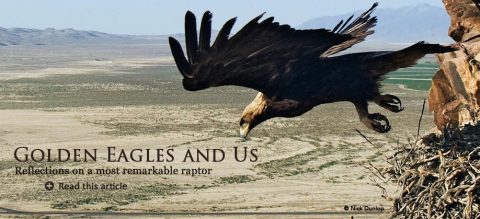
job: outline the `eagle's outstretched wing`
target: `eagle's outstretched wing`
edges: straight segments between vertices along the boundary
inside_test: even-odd
[[[187,59],[178,41],[170,36],[169,41],[173,56],[179,70],[184,77],[183,85],[186,90],[199,90],[214,86],[229,85],[236,85],[251,88],[268,94],[275,89],[277,80],[283,80],[283,84],[290,77],[296,77],[290,71],[292,65],[300,59],[310,56],[325,57],[346,49],[363,40],[374,31],[369,29],[376,25],[376,18],[370,16],[377,4],[376,2],[371,8],[352,21],[353,15],[346,22],[341,21],[333,30],[322,29],[308,30],[296,30],[287,25],[280,25],[271,17],[259,22],[263,14],[253,19],[234,35],[229,37],[230,32],[235,22],[236,18],[231,19],[223,25],[214,43],[210,46],[212,14],[207,11],[202,17],[199,37],[197,41],[196,19],[193,13],[187,12],[185,18],[185,31]]]

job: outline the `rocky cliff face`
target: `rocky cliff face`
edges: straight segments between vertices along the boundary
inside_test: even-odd
[[[456,52],[436,55],[440,65],[440,69],[433,78],[432,85],[429,96],[429,109],[434,112],[434,118],[437,128],[442,129],[448,124],[457,125],[461,125],[470,122],[479,118],[478,113],[480,110],[480,55],[476,55],[480,53],[480,7],[471,0],[443,0],[446,9],[451,18],[451,24],[448,35],[457,42],[460,49]]]

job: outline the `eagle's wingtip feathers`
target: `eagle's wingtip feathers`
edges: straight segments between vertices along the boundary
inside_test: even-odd
[[[257,21],[258,23],[258,19],[259,20],[267,13],[265,12],[262,13],[253,19],[251,20],[253,21]]]
[[[171,47],[173,46],[171,45],[177,41],[174,37],[170,36],[168,38],[170,46]]]
[[[196,17],[194,13],[188,10],[185,15],[185,19],[188,20],[194,18],[192,19],[196,19]]]

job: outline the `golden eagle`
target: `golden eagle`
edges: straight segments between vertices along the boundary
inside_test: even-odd
[[[276,117],[296,117],[310,110],[317,105],[341,101],[349,101],[353,103],[358,113],[361,122],[369,128],[381,133],[388,132],[391,128],[388,119],[382,114],[368,112],[368,102],[372,101],[384,108],[393,112],[399,112],[403,110],[400,99],[394,95],[380,94],[379,87],[384,75],[399,68],[411,66],[426,54],[450,52],[454,48],[420,42],[399,51],[366,52],[335,56],[331,56],[362,41],[375,31],[370,29],[375,26],[377,19],[371,15],[378,3],[375,3],[371,8],[355,19],[351,16],[345,21],[341,21],[331,30],[323,29],[297,30],[273,21],[273,17],[260,21],[263,14],[253,19],[234,35],[230,37],[230,32],[237,18],[229,19],[219,31],[214,43],[210,46],[212,14],[208,11],[203,14],[198,39],[195,15],[189,11],[185,14],[185,39],[188,61],[178,41],[170,36],[169,41],[172,54],[179,70],[183,77],[183,86],[186,90],[195,91],[217,86],[234,85],[255,89],[260,92],[245,109],[240,120],[240,135],[245,138],[253,128],[264,121]]]

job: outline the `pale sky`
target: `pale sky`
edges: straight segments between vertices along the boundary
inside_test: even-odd
[[[210,10],[213,14],[213,28],[218,29],[228,19],[232,17],[238,17],[236,27],[241,26],[260,13],[267,12],[266,16],[274,16],[277,21],[295,26],[315,17],[344,14],[354,11],[369,8],[375,0],[255,0],[201,0],[111,0],[0,0],[1,4],[0,19],[0,27],[19,27],[43,29],[48,27],[59,28],[72,28],[82,30],[95,30],[108,33],[121,34],[152,35],[178,33],[183,32],[183,19],[186,11],[190,10],[196,14],[199,20],[205,10]],[[441,0],[379,0],[379,7],[388,8],[395,8],[423,3],[443,7]]]

